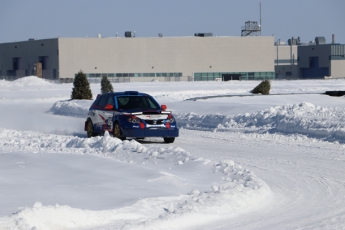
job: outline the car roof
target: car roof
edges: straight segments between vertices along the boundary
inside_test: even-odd
[[[143,93],[136,91],[126,91],[122,92],[118,92],[106,93],[107,94],[111,94],[115,96],[150,96],[149,94]]]

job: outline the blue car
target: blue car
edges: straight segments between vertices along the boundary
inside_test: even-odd
[[[89,109],[87,121],[86,120],[84,129],[89,137],[95,136],[103,133],[107,131],[113,134],[114,137],[124,140],[128,137],[133,138],[158,137],[162,137],[166,143],[174,143],[175,137],[179,137],[179,130],[175,119],[173,115],[170,111],[166,111],[166,105],[159,105],[153,97],[147,94],[134,91],[127,91],[123,92],[106,93],[98,96]]]

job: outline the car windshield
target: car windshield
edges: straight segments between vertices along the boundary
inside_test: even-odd
[[[118,109],[127,110],[136,110],[134,109],[142,110],[155,109],[159,109],[159,106],[156,101],[154,101],[151,97],[147,96],[119,96],[121,97],[117,97],[117,99]]]

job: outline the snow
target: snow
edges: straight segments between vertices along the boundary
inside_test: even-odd
[[[12,82],[0,81],[0,159],[0,229],[228,229],[345,229],[344,171],[345,154],[345,98],[323,95],[324,91],[345,89],[345,80],[272,81],[271,96],[251,96],[250,92],[259,82],[253,81],[211,82],[174,82],[120,83],[112,85],[116,91],[134,90],[149,93],[174,113],[180,127],[180,135],[173,144],[164,144],[162,138],[146,138],[142,140],[119,140],[106,133],[102,136],[86,138],[84,123],[91,100],[69,100],[73,84],[55,84],[30,76]],[[91,86],[94,97],[100,92],[100,85],[92,82]],[[187,99],[219,95],[227,96],[196,100]]]

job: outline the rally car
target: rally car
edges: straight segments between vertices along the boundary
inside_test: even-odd
[[[126,91],[122,92],[106,93],[98,96],[89,109],[87,121],[86,120],[84,129],[89,137],[95,136],[103,133],[107,131],[113,134],[114,137],[124,140],[128,137],[133,138],[158,137],[162,137],[166,143],[174,143],[175,137],[179,137],[179,130],[177,126],[177,123],[171,111],[166,111],[167,107],[166,105],[159,105],[153,97],[147,94],[134,91]]]

